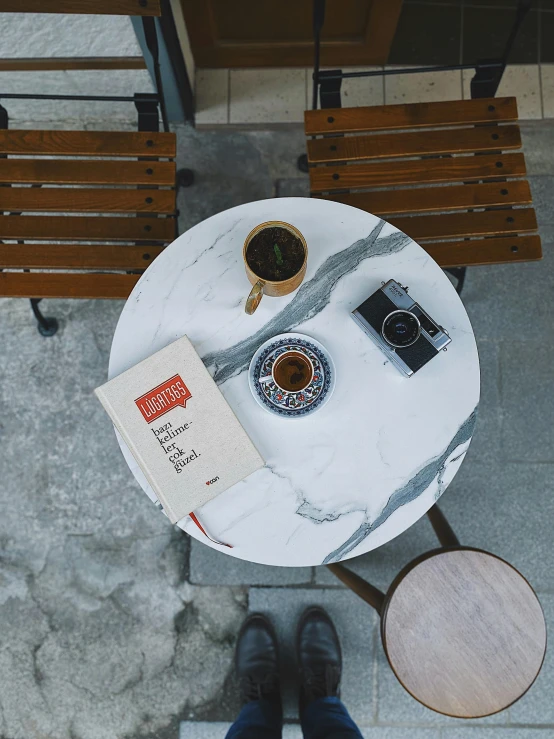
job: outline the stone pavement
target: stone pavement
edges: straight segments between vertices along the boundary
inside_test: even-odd
[[[62,330],[50,340],[38,336],[27,300],[4,300],[0,302],[1,370],[0,459],[0,739],[221,739],[239,706],[231,675],[234,638],[247,610],[263,610],[273,618],[284,642],[284,670],[293,677],[292,642],[296,618],[305,604],[322,603],[332,612],[342,639],[345,660],[344,699],[369,739],[532,739],[554,737],[554,653],[550,652],[538,681],[521,701],[497,716],[469,724],[432,713],[408,697],[385,663],[373,613],[322,568],[281,569],[250,564],[219,554],[173,529],[154,509],[127,470],[108,421],[91,391],[105,380],[111,339],[123,302],[45,300],[45,311],[60,318]],[[554,281],[554,127],[541,123],[524,127],[527,161],[546,253],[543,263],[476,268],[469,271],[463,297],[478,339],[482,368],[482,396],[478,428],[465,462],[441,503],[463,542],[492,550],[518,567],[536,587],[550,625],[554,624],[554,555],[551,523],[554,519],[554,395],[552,385],[554,330],[551,316]],[[181,230],[222,209],[259,198],[307,194],[307,178],[296,171],[296,157],[304,149],[301,129],[292,128],[268,131],[179,132],[180,166],[191,166],[197,173],[196,185],[180,194]],[[435,544],[429,524],[423,519],[398,539],[350,564],[380,587],[386,587],[404,563]],[[298,737],[294,696],[286,693],[287,739]]]

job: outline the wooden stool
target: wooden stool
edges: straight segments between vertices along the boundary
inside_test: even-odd
[[[498,557],[484,551],[460,545],[438,507],[434,506],[428,514],[443,547],[425,554],[408,564],[397,577],[385,595],[340,564],[327,565],[335,575],[380,613],[382,642],[391,668],[402,685],[415,699],[436,712],[459,718],[480,718],[503,710],[515,702],[529,689],[541,669],[546,649],[546,625],[538,598],[526,579],[512,566]]]

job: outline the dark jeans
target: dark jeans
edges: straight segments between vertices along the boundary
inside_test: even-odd
[[[348,713],[343,703],[337,697],[325,697],[316,700],[307,705],[301,720],[301,724],[304,739],[363,739],[362,735]],[[280,708],[271,702],[263,699],[244,704],[238,718],[228,731],[225,739],[281,739],[282,729],[282,714]]]

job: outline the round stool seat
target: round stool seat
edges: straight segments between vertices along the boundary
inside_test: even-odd
[[[495,713],[509,706],[526,692],[540,671],[546,648],[546,625],[538,598],[527,581],[515,568],[496,556],[474,549],[460,548],[439,551],[413,562],[397,579],[388,594],[382,620],[383,644],[392,669],[401,683],[414,698],[435,711],[456,717],[475,718]]]

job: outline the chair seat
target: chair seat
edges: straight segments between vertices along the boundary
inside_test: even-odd
[[[0,156],[4,156],[0,170],[0,235],[0,296],[39,298],[51,297],[102,298],[127,298],[143,271],[175,237],[176,221],[175,157],[177,140],[174,133],[0,130]]]
[[[522,147],[515,98],[492,98],[461,101],[306,111],[305,116],[311,195],[341,202],[383,217],[413,238],[443,267],[537,260],[543,256],[529,184],[524,178],[526,171],[523,153],[513,151]]]
[[[540,672],[546,649],[546,626],[541,606],[531,586],[517,570],[500,558],[480,550],[459,548],[438,551],[413,562],[400,574],[387,595],[381,626],[384,648],[391,666],[402,685],[419,701],[435,711],[455,717],[471,718],[482,717],[505,709],[524,694]]]

